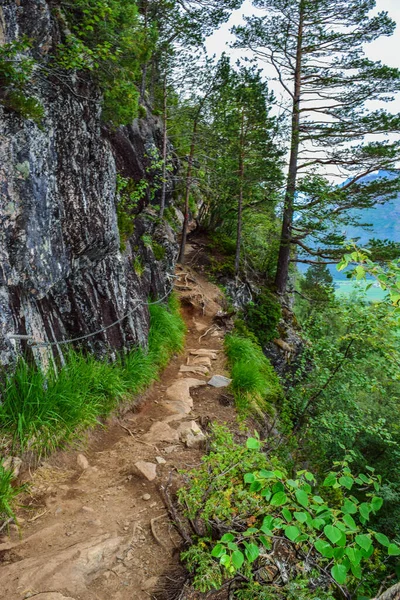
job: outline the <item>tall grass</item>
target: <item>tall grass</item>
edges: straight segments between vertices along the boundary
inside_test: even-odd
[[[44,373],[21,360],[14,374],[5,381],[1,394],[0,415],[0,431],[12,438],[13,452],[22,452],[28,449],[39,454],[46,454],[75,439],[86,429],[94,426],[114,409],[123,397],[140,393],[157,377],[159,372],[167,363],[172,354],[182,349],[185,329],[176,299],[172,298],[168,305],[150,305],[150,329],[148,349],[138,348],[113,363],[74,351],[67,355],[66,364],[57,375],[54,370]]]
[[[274,405],[282,396],[282,390],[278,377],[269,361],[264,355],[261,347],[251,339],[234,333],[225,337],[225,349],[231,371],[233,393],[238,410],[245,415],[251,412],[260,412],[274,413]]]
[[[13,508],[15,503],[16,498],[23,488],[12,485],[13,473],[11,470],[5,469],[1,461],[0,462],[0,523],[7,519],[15,516]]]

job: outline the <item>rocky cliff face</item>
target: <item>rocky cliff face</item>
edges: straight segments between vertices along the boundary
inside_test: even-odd
[[[46,0],[2,0],[0,8],[0,45],[27,35],[33,42],[32,53],[45,67],[36,72],[33,91],[44,107],[45,116],[40,126],[0,107],[0,364],[10,366],[21,352],[33,352],[36,361],[48,360],[48,349],[41,347],[30,347],[26,341],[9,338],[14,334],[31,336],[35,340],[51,342],[78,337],[103,329],[124,316],[140,303],[138,308],[118,324],[84,342],[91,350],[101,353],[146,343],[148,330],[148,309],[144,304],[149,296],[163,296],[171,286],[168,276],[172,271],[177,252],[173,231],[166,223],[160,223],[154,211],[145,200],[136,212],[133,233],[122,252],[117,220],[116,170],[137,181],[146,176],[146,156],[161,145],[161,124],[157,119],[147,118],[114,132],[105,132],[100,119],[100,95],[89,79],[68,76],[46,70],[46,62],[60,36],[57,23]],[[51,349],[61,356],[69,345],[56,345]],[[149,238],[165,249],[155,255]],[[143,266],[140,270],[134,268],[135,263]],[[168,197],[173,189],[169,183]]]

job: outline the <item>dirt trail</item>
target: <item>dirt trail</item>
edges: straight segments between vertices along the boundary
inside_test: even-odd
[[[175,357],[159,379],[145,395],[139,407],[121,417],[111,419],[106,429],[98,429],[90,435],[87,445],[79,451],[68,451],[56,454],[32,475],[30,494],[24,501],[26,506],[17,512],[22,526],[20,534],[14,526],[0,538],[0,599],[18,600],[33,597],[38,600],[149,600],[159,576],[178,565],[180,539],[169,520],[160,492],[160,486],[166,483],[170,472],[198,465],[203,452],[200,444],[203,434],[201,430],[208,421],[232,422],[235,418],[234,408],[223,405],[226,390],[207,385],[211,375],[227,375],[223,350],[223,334],[213,329],[213,318],[221,306],[221,292],[200,274],[188,268],[178,268],[177,292],[181,296],[188,332],[184,354]]]

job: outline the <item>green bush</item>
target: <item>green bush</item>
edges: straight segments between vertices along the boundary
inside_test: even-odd
[[[270,292],[264,291],[254,298],[253,303],[247,305],[245,312],[246,320],[249,328],[257,337],[261,345],[265,345],[277,336],[277,326],[282,317],[281,307],[277,299]]]
[[[21,360],[13,376],[8,377],[3,385],[0,409],[0,431],[13,439],[14,451],[32,450],[40,454],[49,452],[79,437],[84,429],[95,426],[101,418],[109,414],[126,394],[134,395],[140,393],[157,377],[159,370],[165,367],[171,355],[181,350],[185,332],[176,299],[170,298],[169,307],[159,304],[150,306],[150,328],[148,349],[138,348],[113,363],[71,350],[66,358],[66,364],[58,373],[52,368],[46,374]]]
[[[244,414],[254,411],[258,413],[261,411],[270,413],[274,411],[274,405],[282,396],[282,389],[277,376],[269,361],[264,355],[261,347],[251,339],[234,333],[225,337],[225,349],[231,371],[232,383],[232,388],[235,398],[237,408]]]
[[[303,469],[291,477],[277,460],[263,454],[263,445],[258,438],[249,438],[246,444],[236,444],[226,427],[214,426],[211,437],[210,454],[203,458],[201,466],[185,473],[186,486],[177,492],[182,512],[199,530],[192,547],[182,554],[182,560],[194,577],[194,587],[204,593],[230,583],[236,599],[245,600],[284,600],[288,598],[332,599],[341,594],[345,597],[372,597],[386,578],[395,576],[397,558],[400,554],[400,546],[370,527],[371,517],[381,509],[384,500],[380,497],[381,479],[370,469],[357,476],[352,473],[347,460],[336,464],[321,482],[311,473]]]

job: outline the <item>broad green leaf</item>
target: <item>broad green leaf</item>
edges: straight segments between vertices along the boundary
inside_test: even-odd
[[[238,550],[238,548],[237,544],[233,543],[234,542],[229,542],[227,545],[228,549],[232,551],[234,551]]]
[[[355,521],[351,515],[347,514],[346,513],[343,517],[343,519],[344,523],[348,526],[350,530],[354,531],[357,530],[357,526]]]
[[[343,486],[350,490],[352,489],[354,482],[352,478],[351,477],[343,476],[339,478],[339,483]]]
[[[399,556],[400,554],[400,548],[397,544],[391,543],[388,548],[388,552],[389,556]]]
[[[368,504],[367,503],[363,503],[359,506],[359,510],[361,517],[367,521],[369,520],[370,510],[370,508]]]
[[[332,547],[329,543],[322,540],[317,540],[314,544],[314,546],[321,555],[327,558],[333,558],[334,552],[333,548]]]
[[[274,523],[273,525],[274,519],[275,518],[270,515],[268,515],[264,517],[262,526],[268,529],[272,530],[274,527]]]
[[[275,483],[272,488],[273,493],[284,492],[285,490],[285,488],[282,482],[278,481],[280,482]]]
[[[272,492],[267,488],[260,492],[260,495],[266,499],[266,501],[268,501],[270,500],[272,496]]]
[[[335,474],[329,474],[324,481],[323,485],[327,487],[331,487],[337,483],[337,479]]]
[[[224,546],[220,544],[217,544],[213,549],[211,553],[211,556],[218,558],[222,556],[222,555],[226,553],[226,550]]]
[[[254,562],[259,556],[259,549],[257,545],[253,544],[246,544],[246,546],[245,553],[246,557],[250,563]]]
[[[296,526],[289,526],[284,530],[285,532],[286,537],[293,542],[298,538],[301,532],[300,531]]]
[[[231,559],[229,555],[225,554],[221,556],[220,562],[224,567],[228,569],[231,564]]]
[[[248,438],[246,444],[247,448],[253,450],[258,450],[261,448],[261,444],[258,439],[252,438]]]
[[[374,512],[378,512],[382,507],[384,502],[382,498],[380,497],[373,497],[371,501],[371,507]]]
[[[259,481],[255,481],[251,484],[250,489],[251,492],[256,492],[260,491],[263,487],[262,483]]]
[[[242,552],[238,550],[234,552],[233,553],[231,558],[232,562],[236,569],[240,569],[242,566],[244,562],[244,556]]]
[[[301,523],[305,523],[307,520],[307,514],[303,512],[294,512],[294,515],[295,519]]]
[[[245,483],[250,484],[251,484],[255,481],[255,477],[253,473],[247,473],[246,475],[245,473],[244,479]]]
[[[309,499],[307,493],[303,490],[296,490],[295,494],[296,496],[297,502],[301,505],[306,508],[309,506]]]
[[[331,574],[335,581],[341,585],[342,585],[346,582],[347,576],[347,569],[345,565],[341,564],[338,564],[333,566],[331,570]]]
[[[272,545],[268,538],[262,535],[260,535],[259,538],[260,541],[267,550],[271,549]]]
[[[274,472],[270,471],[262,470],[260,470],[259,475],[261,478],[268,479],[275,478],[275,476]]]
[[[376,539],[379,543],[385,547],[389,547],[391,542],[387,536],[383,534],[375,532],[374,535]]]
[[[283,492],[279,492],[275,494],[274,495],[270,502],[272,506],[281,506],[287,503],[288,499],[286,494]]]
[[[316,503],[321,505],[324,504],[324,500],[319,496],[313,496],[313,501]]]
[[[222,537],[220,541],[223,543],[225,543],[232,542],[235,538],[234,534],[228,533]]]
[[[312,526],[317,529],[320,530],[325,524],[325,520],[321,518],[316,518],[312,520]]]
[[[358,509],[357,508],[356,504],[352,502],[348,499],[345,499],[344,504],[342,507],[342,512],[346,514],[356,514]]]
[[[290,510],[286,508],[285,507],[282,511],[282,514],[285,519],[287,522],[291,522],[293,520],[293,516]]]
[[[334,558],[337,560],[341,560],[345,555],[345,548],[343,547],[335,547],[333,551]]]
[[[336,527],[332,525],[328,525],[324,527],[324,532],[326,536],[331,542],[331,543],[336,544],[342,537],[342,532]]]
[[[355,540],[357,544],[367,552],[368,552],[372,545],[372,541],[370,537],[367,535],[364,534],[356,536]]]
[[[351,569],[352,573],[357,579],[361,580],[362,576],[362,570],[360,565],[357,565],[352,563],[351,565]]]

